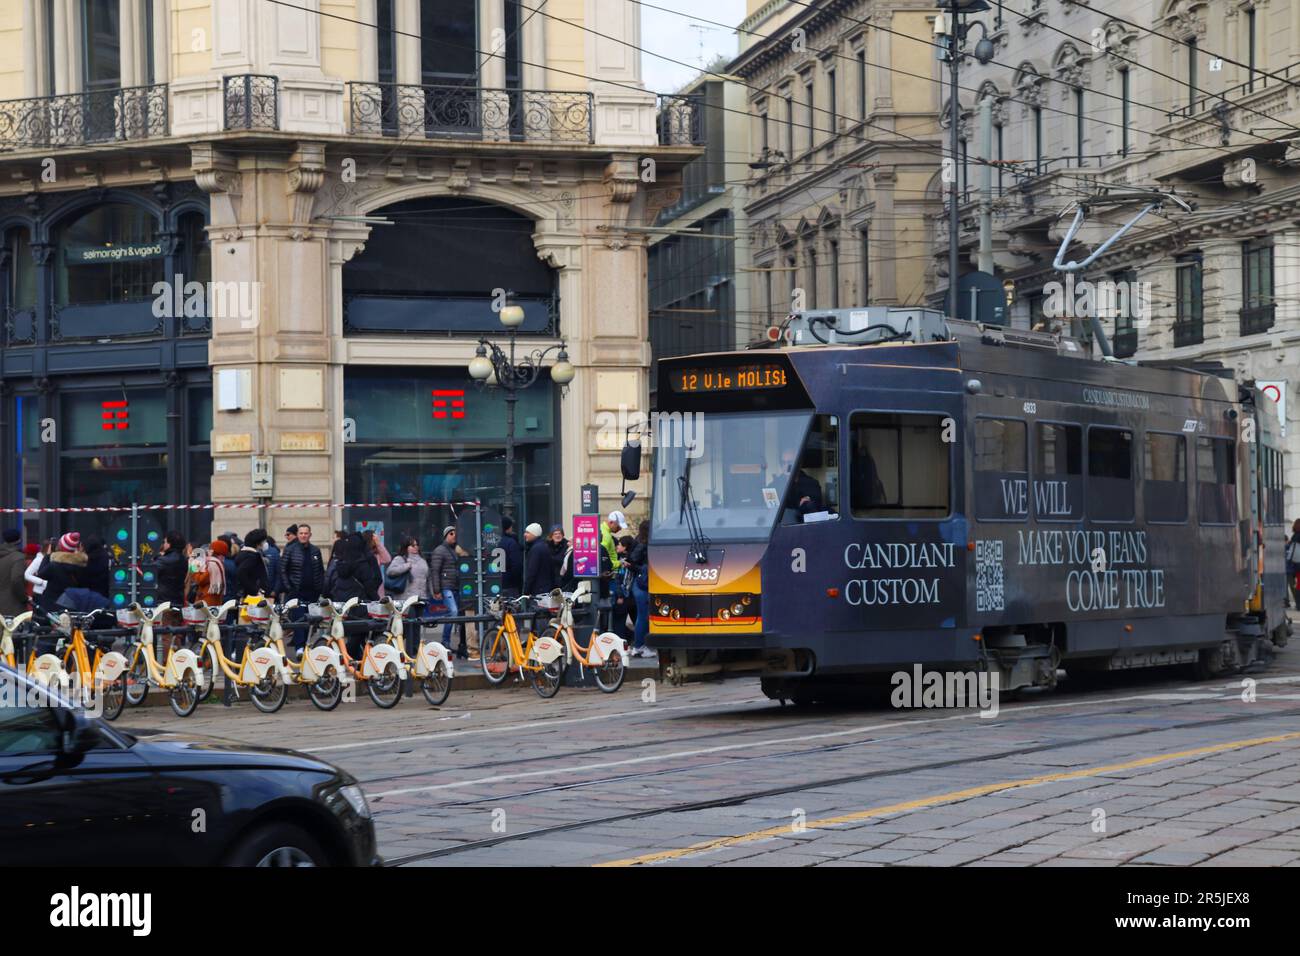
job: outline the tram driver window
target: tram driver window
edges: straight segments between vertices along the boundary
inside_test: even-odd
[[[1027,452],[1027,429],[1024,421],[981,417],[975,420],[973,457],[975,512],[978,519],[985,520],[1024,520],[1028,514],[1030,497]]]
[[[1087,493],[1089,518],[1100,521],[1132,521],[1134,517],[1133,432],[1126,429],[1095,426],[1088,430],[1088,476]]]
[[[853,517],[874,519],[943,518],[950,514],[950,465],[951,443],[943,441],[945,416],[929,415],[862,412],[850,416],[850,503]]]
[[[793,447],[782,450],[782,472],[790,476],[782,512],[782,524],[811,523],[835,519],[839,513],[838,416],[816,415],[813,420],[801,453],[796,457],[796,451]]]
[[[1038,422],[1036,430],[1035,472],[1033,482],[1033,497],[1036,520],[1041,521],[1060,521],[1077,520],[1083,516],[1083,483],[1082,428],[1078,425],[1047,422]]]
[[[1202,525],[1227,524],[1235,523],[1237,514],[1236,501],[1236,459],[1235,444],[1233,439],[1198,437],[1196,444],[1198,519]]]
[[[1144,450],[1144,507],[1146,521],[1165,523],[1184,523],[1188,513],[1187,499],[1186,440],[1182,434],[1149,432],[1145,434]]]

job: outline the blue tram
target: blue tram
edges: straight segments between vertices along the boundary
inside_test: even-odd
[[[1192,664],[1202,676],[1228,672],[1268,655],[1286,640],[1282,458],[1277,419],[1252,386],[1236,384],[1228,370],[1093,360],[1073,338],[948,321],[929,309],[857,309],[858,328],[811,314],[797,317],[782,347],[660,360],[654,453],[650,550],[650,645],[672,656],[668,676],[740,671],[759,672],[768,697],[812,700],[824,689],[911,667],[999,672],[1001,688],[1052,687],[1062,669]],[[625,455],[625,478],[637,478],[639,454]]]

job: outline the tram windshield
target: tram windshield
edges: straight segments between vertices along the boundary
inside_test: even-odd
[[[790,464],[801,448],[812,414],[811,409],[781,412],[712,414],[660,413],[656,420],[652,539],[657,543],[691,541],[688,500],[694,500],[702,531],[711,542],[765,539],[782,511],[790,478]]]

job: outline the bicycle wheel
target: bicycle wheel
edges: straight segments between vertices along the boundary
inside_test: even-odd
[[[531,672],[531,681],[536,692],[544,699],[553,698],[558,692],[562,684],[566,665],[565,655],[561,654],[558,658],[541,668]]]
[[[126,674],[127,682],[125,695],[127,704],[133,707],[140,706],[146,699],[149,685],[147,665],[142,654],[138,654],[135,658],[130,669]]]
[[[187,670],[180,683],[169,690],[169,703],[175,714],[181,717],[188,717],[195,711],[201,699],[198,685],[195,680],[192,672]]]
[[[593,673],[595,681],[600,690],[606,693],[613,693],[621,689],[626,673],[626,669],[622,654],[617,651],[613,651],[603,664],[593,669]]]
[[[309,697],[314,705],[322,711],[331,711],[337,707],[342,697],[342,682],[339,678],[334,668],[331,664],[317,680],[308,684]]]
[[[400,702],[403,690],[403,683],[396,664],[390,662],[385,667],[382,673],[370,678],[366,681],[369,694],[373,702],[382,709],[390,709]]]
[[[432,706],[441,706],[448,698],[451,687],[451,680],[446,673],[445,667],[440,660],[435,666],[434,671],[423,679],[421,689],[426,701]]]
[[[117,719],[125,708],[127,682],[126,675],[124,672],[116,679],[102,686],[99,690],[103,716],[110,721]]]
[[[278,669],[271,668],[261,680],[251,688],[250,695],[255,706],[263,713],[273,713],[279,710],[287,700],[288,694],[288,686],[281,678]]]
[[[494,636],[480,648],[481,665],[486,679],[490,685],[498,686],[509,676],[512,656],[508,638],[504,626],[498,628]]]
[[[216,677],[219,670],[214,648],[209,645],[205,648],[201,646],[198,652],[196,690],[200,701],[207,699],[215,690]]]

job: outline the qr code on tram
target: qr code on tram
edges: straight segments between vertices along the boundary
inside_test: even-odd
[[[976,545],[976,612],[1000,610],[1004,610],[1003,546],[1002,540],[977,540]]]

